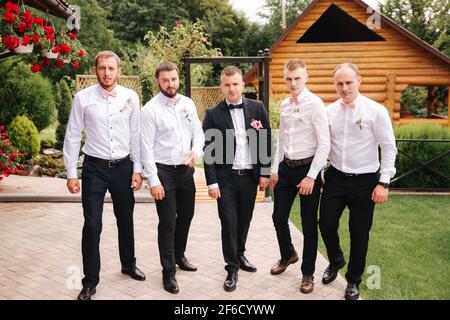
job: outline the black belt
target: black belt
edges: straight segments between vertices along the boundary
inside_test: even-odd
[[[188,167],[184,164],[174,165],[169,165],[161,163],[156,163],[157,166],[166,167],[164,168],[178,169]]]
[[[314,158],[314,156],[311,156],[311,157],[303,159],[295,160],[288,159],[287,157],[284,157],[284,160],[283,160],[288,167],[293,168],[306,165],[312,163]]]
[[[231,169],[231,173],[234,174],[241,176],[248,175],[252,173],[254,171],[251,169]]]
[[[103,165],[107,166],[109,168],[113,168],[119,164],[123,161],[127,159],[129,159],[129,155],[123,158],[114,160],[109,160],[98,158],[85,154],[85,159],[92,162]]]
[[[339,170],[332,166],[330,166],[330,169],[334,170],[336,172],[341,175],[351,177],[362,176],[367,175],[376,174],[380,171],[369,173],[346,173]]]

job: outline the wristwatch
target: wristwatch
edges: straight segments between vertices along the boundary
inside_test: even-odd
[[[390,188],[389,187],[389,183],[385,183],[380,181],[379,183],[378,181],[378,185],[380,185],[384,187],[386,189]]]

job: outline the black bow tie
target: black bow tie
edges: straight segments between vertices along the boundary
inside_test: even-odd
[[[242,109],[243,108],[243,104],[242,103],[240,104],[229,104],[228,106],[229,110],[236,109],[234,108],[238,109]]]

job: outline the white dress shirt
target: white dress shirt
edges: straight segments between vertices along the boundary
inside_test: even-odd
[[[140,157],[140,145],[139,141],[140,131],[140,107],[137,93],[118,84],[114,89],[118,95],[104,97],[102,94],[103,88],[97,83],[77,93],[73,100],[72,107],[66,131],[63,150],[68,179],[77,178],[77,165],[83,129],[86,136],[86,141],[82,150],[87,155],[107,160],[115,160],[123,158],[130,154],[134,164],[132,169],[136,173],[140,173],[142,168]]]
[[[189,152],[193,151],[199,160],[203,155],[204,135],[194,102],[189,98],[179,94],[175,98],[171,99],[160,93],[153,98],[142,108],[141,115],[141,154],[143,166],[143,175],[148,178],[150,188],[161,184],[158,177],[156,163],[160,163],[168,165],[184,165],[188,158]]]
[[[396,144],[390,117],[386,108],[382,105],[366,97],[359,94],[354,102],[354,107],[345,107],[341,106],[341,98],[327,107],[327,112],[329,124],[331,140],[331,148],[329,157],[332,166],[341,171],[347,173],[352,173],[359,174],[376,172],[380,167],[380,182],[389,183],[391,178],[395,175],[396,171],[395,166],[395,159],[397,152]],[[382,152],[381,169],[380,165],[378,147],[380,144]]]
[[[280,124],[278,134],[278,141],[272,169],[272,173],[278,174],[279,163],[286,157],[292,160],[299,160],[315,156],[307,174],[309,178],[316,179],[319,172],[325,166],[330,149],[330,137],[325,105],[319,97],[310,92],[306,87],[297,97],[298,103],[290,103],[290,97],[282,102],[280,108]]]

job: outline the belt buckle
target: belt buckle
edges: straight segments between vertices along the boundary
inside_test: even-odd
[[[115,160],[108,160],[108,168],[113,168],[115,163]]]

